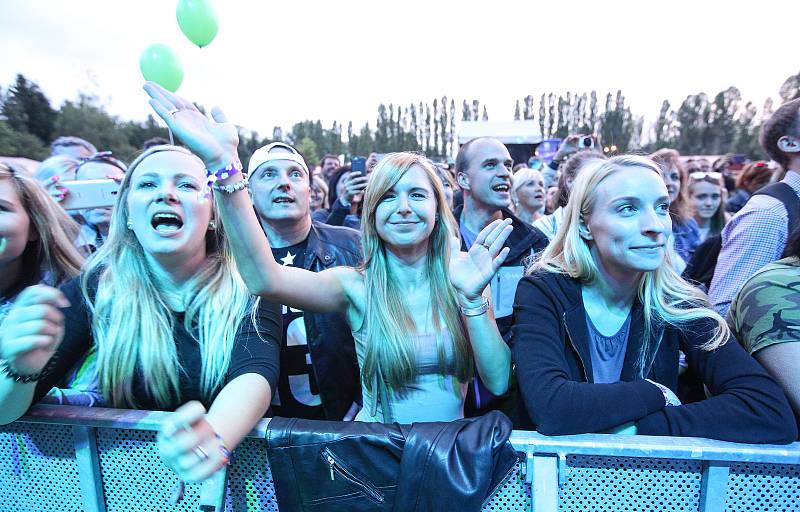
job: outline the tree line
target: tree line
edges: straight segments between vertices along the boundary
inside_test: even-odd
[[[638,151],[650,152],[663,147],[672,147],[684,154],[709,154],[740,153],[752,158],[765,158],[757,141],[762,122],[773,112],[773,99],[767,99],[760,111],[752,101],[745,102],[737,87],[730,87],[712,97],[702,92],[688,96],[676,109],[665,99],[655,120],[645,129],[643,117],[632,112],[622,91],[607,94],[603,102],[596,92],[542,93],[538,99],[532,94],[516,100],[514,119],[536,121],[544,138],[562,138],[571,133],[597,134],[604,145],[616,145],[619,152]],[[421,151],[433,158],[445,159],[454,155],[457,149],[457,129],[460,121],[489,120],[487,108],[476,99],[462,101],[459,113],[455,99],[444,96],[433,100],[405,105],[379,104],[374,126],[368,122],[359,127],[334,121],[330,127],[323,127],[320,120],[307,120],[296,123],[287,131],[277,125],[267,138],[241,126],[239,152],[244,164],[259,146],[278,140],[294,144],[310,163],[316,163],[324,154],[366,155],[373,151],[383,153],[402,150]],[[0,89],[0,155],[25,157],[40,160],[47,157],[49,143],[60,135],[71,135],[86,139],[102,150],[109,150],[130,162],[147,139],[167,136],[166,129],[151,115],[143,122],[123,120],[108,113],[97,97],[81,93],[76,100],[65,101],[57,110],[36,83],[19,74],[10,86]],[[800,97],[800,72],[787,78],[778,90],[782,102]]]

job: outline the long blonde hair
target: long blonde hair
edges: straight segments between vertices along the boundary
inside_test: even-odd
[[[537,260],[528,267],[527,274],[540,270],[568,275],[585,284],[593,283],[599,277],[599,271],[590,250],[590,244],[580,236],[579,229],[581,217],[588,218],[594,209],[597,188],[604,179],[624,168],[640,168],[644,172],[651,171],[661,176],[661,169],[649,158],[631,155],[620,155],[607,160],[590,161],[577,177],[565,210],[564,220],[552,241]],[[701,347],[705,350],[713,350],[725,343],[731,334],[724,319],[712,309],[707,296],[699,290],[682,279],[673,269],[668,250],[665,259],[657,270],[642,273],[638,283],[638,298],[644,309],[645,332],[638,364],[639,372],[644,372],[654,357],[659,346],[650,347],[650,340],[656,325],[670,324],[677,327],[699,318],[711,318],[717,323],[712,338]]]
[[[83,258],[73,244],[80,227],[49,197],[47,193],[35,179],[23,171],[4,163],[0,163],[0,179],[7,179],[11,181],[24,209],[30,220],[30,227],[37,235],[27,244],[21,257],[23,265],[22,275],[14,287],[15,290],[35,284],[47,278],[50,284],[57,285],[78,275],[83,264]]]
[[[131,165],[122,182],[112,217],[107,241],[90,261],[82,279],[83,294],[92,311],[92,331],[96,350],[99,387],[104,396],[114,407],[136,407],[132,386],[134,375],[142,378],[147,392],[161,408],[180,399],[179,374],[183,371],[178,360],[173,332],[173,318],[154,273],[134,232],[127,228],[129,214],[127,200],[132,178],[140,164],[154,154],[165,151],[181,152],[200,161],[187,150],[174,146],[155,146],[142,153]],[[230,363],[232,346],[241,321],[250,310],[253,322],[257,301],[253,301],[240,277],[220,224],[216,228],[206,233],[206,263],[187,283],[184,326],[199,342],[201,361],[200,388],[204,398],[210,399],[221,386]],[[91,300],[89,292],[89,278],[95,274],[100,274],[96,296]]]
[[[400,288],[387,263],[386,248],[378,233],[376,223],[376,210],[384,195],[414,166],[423,169],[433,189],[437,207],[436,221],[428,241],[426,275],[430,284],[431,306],[434,329],[437,334],[437,348],[440,371],[445,372],[445,348],[442,336],[443,326],[448,330],[452,338],[455,360],[455,376],[465,383],[472,375],[472,362],[471,351],[460,315],[455,290],[448,278],[450,252],[448,240],[458,232],[456,220],[447,206],[443,189],[435,170],[425,157],[417,154],[401,152],[389,154],[373,170],[365,193],[361,229],[365,261],[358,270],[365,275],[366,300],[365,311],[366,352],[362,372],[362,384],[371,392],[377,375],[381,375],[389,388],[398,388],[412,381],[416,375],[414,351],[409,335],[417,330],[405,298],[405,290]]]

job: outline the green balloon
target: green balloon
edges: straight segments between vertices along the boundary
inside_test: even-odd
[[[209,0],[179,0],[176,10],[176,17],[181,30],[191,42],[202,48],[210,43],[215,37],[218,31],[218,20],[214,9]]]
[[[162,44],[152,44],[144,49],[140,57],[140,68],[145,80],[155,82],[159,84],[170,91],[175,92],[180,86],[182,82],[184,74],[183,67],[179,58],[175,52],[167,46]]]

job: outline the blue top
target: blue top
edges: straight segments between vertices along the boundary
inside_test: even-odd
[[[590,336],[589,350],[592,363],[593,383],[612,383],[620,380],[627,347],[631,316],[630,312],[620,328],[616,333],[610,336],[603,335],[595,326],[587,312],[585,316]]]
[[[399,389],[387,389],[388,404],[381,404],[376,382],[371,393],[362,385],[363,399],[363,407],[356,417],[356,421],[379,422],[387,422],[383,414],[384,406],[391,417],[391,422],[410,424],[416,422],[451,421],[464,418],[464,403],[467,386],[456,379],[453,369],[454,357],[452,339],[448,331],[444,331],[442,336],[445,349],[445,374],[441,374],[439,369],[436,333],[408,335],[413,344],[416,360],[417,372],[416,379]],[[363,329],[353,333],[359,364],[362,368],[366,352],[366,335]]]

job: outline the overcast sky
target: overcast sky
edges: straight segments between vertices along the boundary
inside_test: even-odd
[[[501,0],[495,1],[406,0],[401,2],[375,1],[216,1],[220,25],[218,36],[208,47],[199,50],[182,35],[175,19],[175,1],[162,0],[112,1],[88,0],[0,0],[0,39],[0,86],[7,87],[18,72],[37,82],[56,107],[82,90],[99,95],[108,111],[125,119],[144,119],[149,112],[138,63],[142,49],[152,43],[166,43],[180,55],[186,74],[179,93],[206,106],[220,105],[234,122],[268,136],[276,124],[288,129],[294,121],[320,118],[327,127],[334,120],[374,123],[379,102],[408,105],[446,95],[457,100],[459,114],[461,100],[477,98],[487,106],[490,120],[513,120],[515,100],[531,93],[537,98],[544,92],[623,90],[634,113],[653,118],[666,97],[676,108],[687,95],[703,91],[711,95],[733,84],[760,108],[767,96],[775,97],[785,78],[800,71],[800,0],[729,1],[673,0],[669,2]]]

